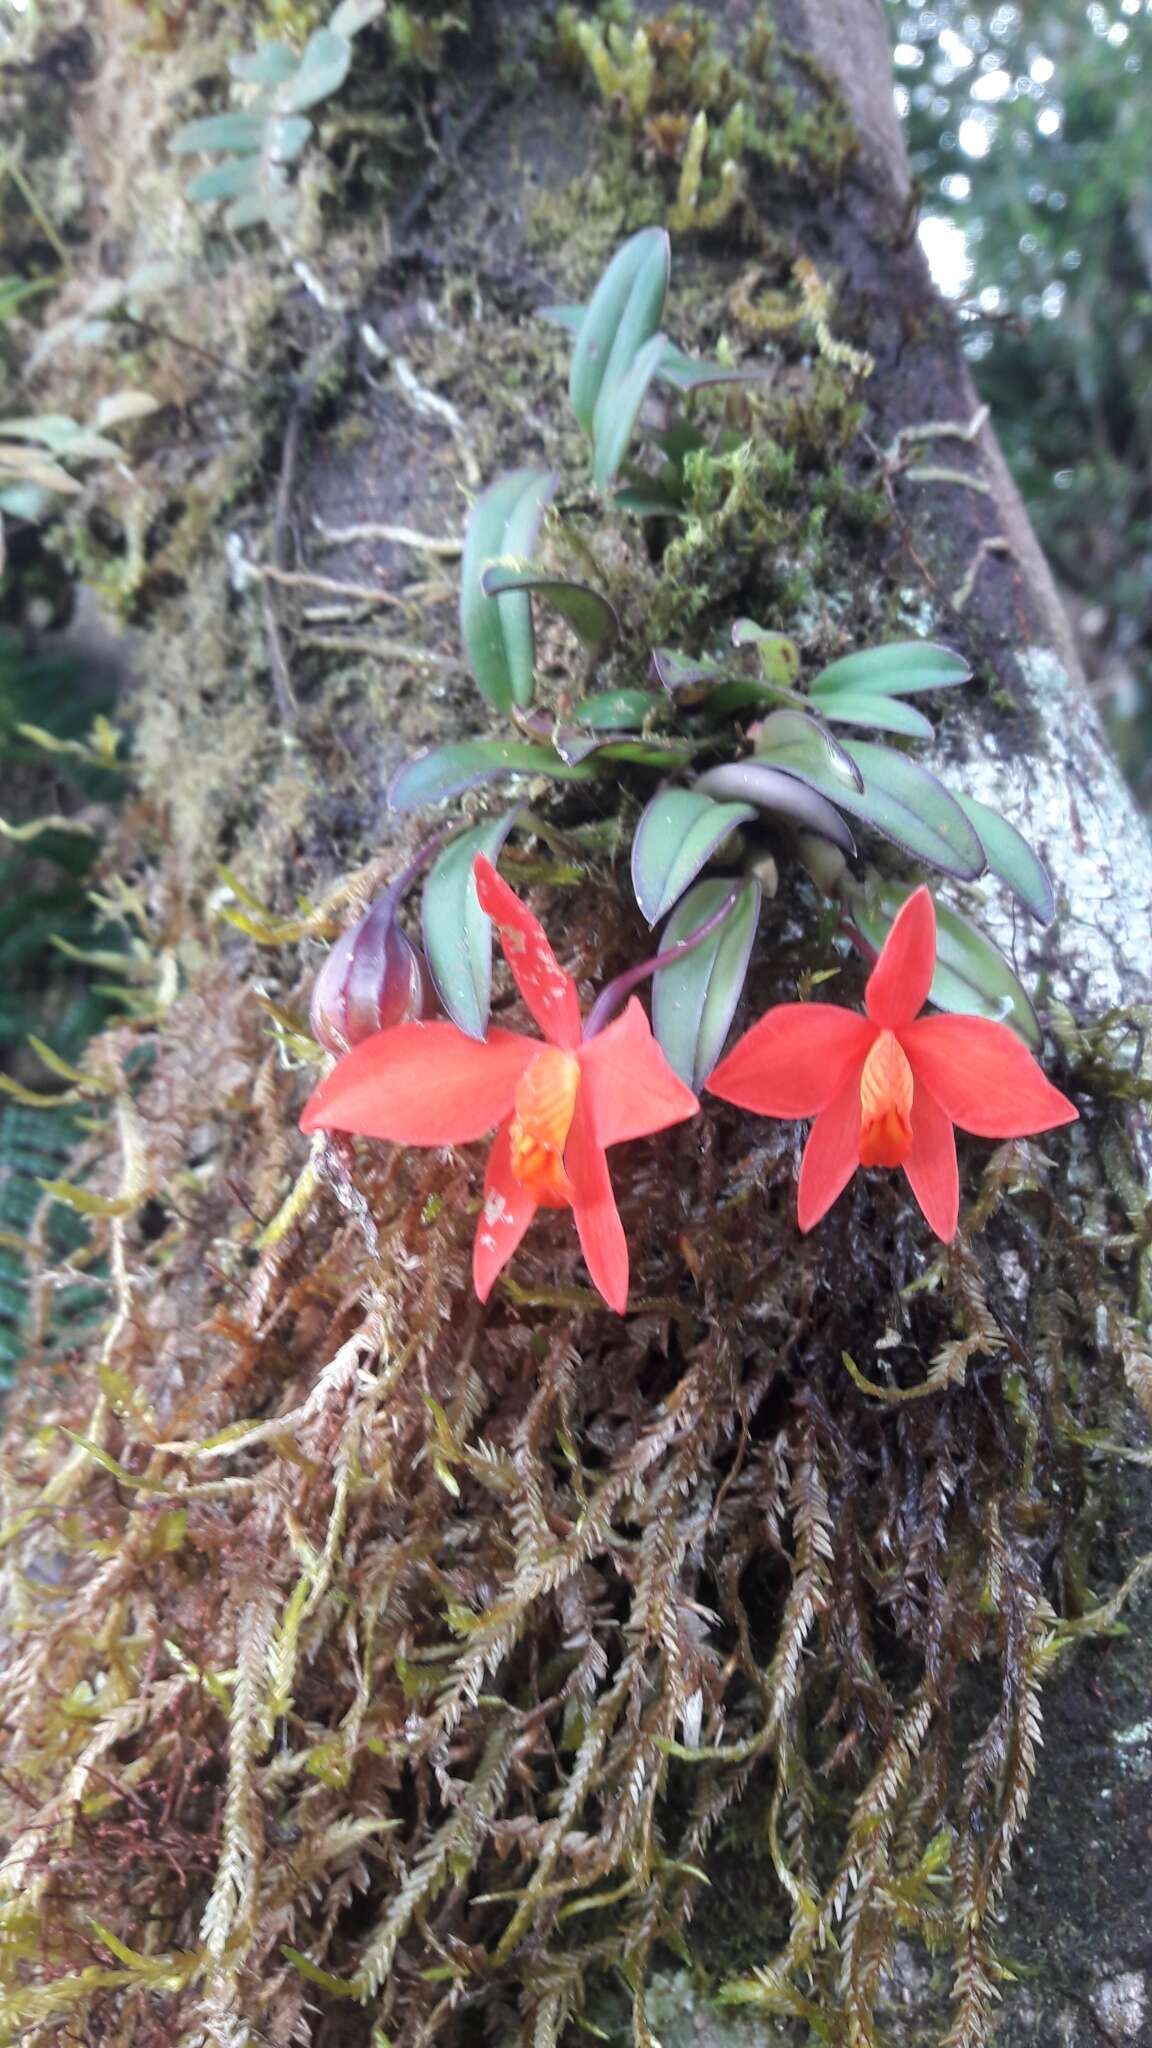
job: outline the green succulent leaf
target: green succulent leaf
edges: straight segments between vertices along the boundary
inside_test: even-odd
[[[925,716],[901,697],[868,694],[854,689],[833,689],[818,693],[814,687],[809,699],[825,721],[883,731],[914,739],[932,739],[936,729]]]
[[[683,518],[687,516],[685,509],[679,498],[669,492],[662,494],[657,481],[643,488],[627,487],[613,493],[613,502],[618,510],[636,518],[660,517],[669,518]]]
[[[290,165],[300,155],[313,132],[313,123],[304,116],[292,114],[277,115],[265,125],[263,140],[264,155],[275,164]]]
[[[712,720],[726,718],[737,712],[747,709],[769,709],[779,704],[780,693],[778,688],[761,677],[732,677],[708,692],[699,707],[703,715]]]
[[[696,790],[668,788],[654,794],[642,814],[632,842],[631,875],[635,898],[650,927],[671,909],[734,830],[755,818],[756,811],[749,803],[720,803]]]
[[[575,581],[555,577],[536,566],[518,567],[496,562],[482,571],[481,586],[487,598],[496,598],[509,591],[523,591],[550,605],[561,614],[589,649],[594,659],[599,660],[620,635],[620,619],[609,600],[590,586]]]
[[[351,65],[352,47],[347,37],[327,27],[318,29],[309,38],[294,77],[277,92],[276,103],[278,111],[289,113],[302,112],[327,98],[344,83]]]
[[[658,379],[686,392],[707,386],[759,380],[769,374],[766,370],[749,367],[730,367],[693,358],[669,340],[656,373]],[[538,310],[537,317],[573,335],[579,335],[588,309],[580,304],[558,303]]]
[[[659,714],[665,709],[662,699],[651,692],[627,688],[601,693],[584,698],[575,708],[575,715],[581,723],[597,731],[639,731],[647,720]]]
[[[695,748],[691,742],[672,739],[614,738],[610,736],[595,742],[594,750],[599,759],[620,761],[647,768],[670,772],[688,766],[694,758]]]
[[[385,0],[341,0],[328,21],[328,28],[333,32],[344,37],[355,38],[364,28],[380,18],[385,12]]]
[[[48,414],[7,418],[0,421],[0,437],[7,441],[31,442],[69,459],[104,459],[120,456],[123,452],[116,443],[65,415]]]
[[[1052,884],[1045,868],[1029,844],[1016,829],[993,808],[958,791],[956,801],[975,829],[983,845],[989,869],[1008,886],[1025,908],[1043,925],[1050,924],[1055,915],[1056,907]]]
[[[186,197],[193,203],[208,203],[222,199],[232,200],[259,189],[262,170],[262,160],[257,154],[230,158],[195,177],[186,187]]]
[[[574,765],[595,757],[600,760],[623,762],[669,774],[690,765],[694,757],[695,745],[691,740],[658,737],[634,737],[622,732],[590,730],[586,727],[551,727],[547,736],[561,761]]]
[[[262,146],[266,122],[265,116],[257,113],[234,111],[203,117],[181,127],[172,137],[169,146],[172,153],[179,154],[220,151],[258,152]]]
[[[658,331],[667,290],[670,268],[670,244],[666,230],[654,226],[635,234],[617,251],[601,277],[580,323],[570,369],[569,392],[573,410],[583,430],[599,444],[601,436],[598,414],[600,398],[617,390],[632,370],[635,360]]]
[[[594,434],[593,478],[598,490],[607,491],[614,479],[626,452],[642,405],[656,370],[665,338],[656,334],[638,353],[621,379],[609,387],[606,381],[596,407]]]
[[[979,836],[949,791],[913,758],[872,742],[852,741],[844,749],[864,777],[864,796],[850,791],[844,806],[930,865],[959,879],[972,879],[984,871],[987,862]],[[865,818],[865,804],[872,815]]]
[[[481,909],[476,892],[473,869],[476,856],[483,854],[494,864],[519,814],[515,808],[459,835],[440,852],[425,881],[422,903],[423,946],[434,985],[448,1015],[468,1037],[484,1039],[490,1010],[492,966],[491,920]]]
[[[536,317],[566,332],[578,335],[588,307],[584,304],[558,303],[537,309]]]
[[[971,680],[971,666],[955,651],[934,642],[913,640],[886,644],[844,657],[822,670],[812,683],[812,691],[824,696],[832,689],[850,689],[866,695],[900,696],[926,690],[956,687]]]
[[[670,696],[689,689],[697,696],[705,693],[698,687],[718,681],[730,673],[730,666],[714,660],[684,656],[669,648],[659,647],[651,650],[650,664],[652,675]]]
[[[596,773],[592,765],[564,762],[552,747],[520,742],[476,740],[446,744],[407,762],[394,777],[388,793],[389,808],[400,813],[418,809],[488,783],[516,775],[543,775],[562,780],[588,780]]]
[[[765,680],[784,688],[793,687],[799,674],[800,654],[795,642],[786,635],[763,628],[750,618],[740,618],[735,621],[731,630],[732,645],[736,647],[754,646],[757,651],[761,674]]]
[[[257,225],[276,227],[286,226],[292,219],[295,208],[294,196],[285,183],[270,180],[267,165],[261,189],[242,196],[227,208],[223,217],[224,223],[230,230],[237,231]]]
[[[264,44],[253,53],[236,56],[229,60],[229,72],[238,83],[273,86],[283,84],[296,73],[300,63],[299,55],[288,43],[271,41]]]
[[[801,710],[785,707],[771,711],[761,723],[755,739],[756,757],[801,775],[834,776],[848,788],[863,789],[863,776],[846,747],[841,744],[820,720]]]
[[[1009,963],[985,935],[948,905],[937,902],[937,965],[929,992],[929,1001],[951,1013],[983,1017],[1008,1025],[1034,1051],[1041,1049],[1042,1035],[1030,998]],[[863,910],[853,909],[853,921],[868,942],[879,951],[900,908],[913,892],[911,888],[886,882],[869,892],[869,902]]]
[[[673,343],[668,341],[656,373],[659,379],[684,392],[706,387],[761,379],[769,373],[765,369],[731,367],[692,358]]]
[[[466,529],[461,572],[460,627],[472,672],[483,695],[496,709],[508,713],[514,706],[527,707],[533,697],[535,649],[530,597],[525,590],[511,589],[495,599],[485,594],[483,572],[503,559],[529,557],[536,541],[544,511],[558,484],[556,473],[524,467],[501,475],[475,502]]]
[[[657,970],[653,980],[652,1013],[653,1031],[670,1065],[688,1086],[699,1090],[720,1057],[745,981],[761,907],[761,885],[750,877],[742,883],[733,905],[716,929],[677,961]],[[731,887],[721,878],[701,881],[681,900],[661,935],[661,951],[684,940],[718,911]]]
[[[838,750],[846,755],[862,787],[855,786],[828,760],[821,760],[813,746],[785,745],[757,752],[756,759],[782,769],[928,866],[961,879],[972,879],[985,869],[983,846],[968,819],[943,785],[908,756],[870,742],[853,741]]]

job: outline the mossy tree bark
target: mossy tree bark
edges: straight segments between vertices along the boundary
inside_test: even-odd
[[[880,9],[869,0],[796,0],[768,35],[743,1],[711,9],[736,68],[726,74],[698,19],[652,19],[649,103],[599,99],[535,9],[496,9],[457,42],[438,90],[445,158],[423,186],[307,260],[287,315],[306,360],[263,481],[228,514],[158,540],[137,706],[142,803],[110,857],[132,874],[140,930],[180,973],[92,1055],[113,1104],[92,1146],[110,1309],[88,1352],[53,1356],[49,1293],[6,1437],[11,1655],[8,1884],[13,2025],[54,2027],[57,2008],[104,2041],[560,2042],[584,2020],[641,2043],[712,2038],[723,1985],[748,2039],[872,2043],[908,2019],[966,2048],[987,2038],[996,1990],[991,1926],[1028,1799],[1045,1680],[1063,1654],[1116,1619],[1106,1600],[1140,1548],[1118,1472],[1150,1387],[1137,1002],[1145,1001],[1152,855],[1098,732],[1043,558],[975,400],[952,314],[934,298],[917,245]],[[564,1217],[539,1228],[509,1288],[481,1313],[466,1287],[476,1162],[330,1143],[310,1177],[294,1126],[307,1080],[271,1049],[257,990],[298,1015],[318,948],[407,850],[383,801],[388,774],[415,746],[475,729],[443,558],[403,534],[458,535],[464,492],[514,462],[583,459],[564,407],[560,344],[530,318],[541,301],[582,296],[616,241],[672,204],[689,120],[744,94],[760,128],[724,217],[676,242],[671,324],[685,342],[757,338],[773,378],[731,413],[753,451],[660,555],[606,525],[586,531],[629,629],[698,639],[740,610],[799,635],[820,656],[922,624],[970,653],[983,684],[975,709],[945,725],[954,776],[1013,816],[1051,864],[1062,916],[1038,945],[1004,923],[1022,968],[1039,978],[1085,1118],[1040,1151],[965,1155],[969,1215],[955,1249],[936,1254],[893,1178],[859,1180],[815,1238],[794,1233],[794,1132],[718,1113],[625,1157],[616,1176],[634,1255],[634,1315],[612,1318],[583,1287]],[[619,847],[539,900],[589,981],[637,954]],[[266,566],[385,589],[384,627],[317,621],[293,584],[238,597],[225,526]],[[798,936],[786,879],[754,995],[776,1000],[833,955]],[[272,908],[212,922],[218,860]],[[795,264],[821,282],[825,337],[803,323]],[[1105,1960],[1136,1968],[1117,1886]],[[1047,2040],[1064,1983],[1033,1996]],[[372,528],[316,557],[317,529]],[[837,342],[874,359],[861,382]],[[849,1379],[846,1352],[889,1399]]]

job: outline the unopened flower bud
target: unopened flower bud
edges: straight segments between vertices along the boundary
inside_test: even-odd
[[[376,1031],[427,1015],[432,1007],[431,989],[423,956],[398,925],[396,894],[389,889],[335,942],[314,984],[310,1010],[310,1025],[314,1038],[334,1055],[341,1055]]]

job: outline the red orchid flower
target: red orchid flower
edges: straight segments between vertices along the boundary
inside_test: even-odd
[[[482,855],[473,869],[481,908],[495,921],[506,957],[525,1003],[548,1042],[494,1026],[480,1043],[448,1021],[406,1022],[371,1035],[346,1054],[314,1091],[300,1121],[304,1131],[331,1129],[420,1146],[461,1145],[498,1127],[486,1170],[483,1207],[474,1244],[473,1275],[476,1293],[483,1302],[541,1206],[572,1209],[588,1271],[606,1303],[620,1314],[626,1310],[629,1274],[628,1248],[609,1177],[605,1148],[660,1131],[697,1113],[700,1103],[668,1065],[637,998],[604,1030],[582,1040],[579,1001],[574,980],[560,968],[537,920]]]
[[[821,1220],[859,1166],[902,1166],[929,1226],[946,1242],[956,1233],[959,1194],[954,1126],[977,1136],[1001,1138],[1031,1135],[1077,1119],[1078,1111],[1046,1078],[1018,1037],[1003,1024],[963,1015],[917,1016],[927,998],[936,962],[936,919],[931,893],[921,886],[900,909],[866,985],[866,1017],[831,1004],[812,1002],[776,1006],[757,1022],[710,1076],[709,1091],[740,1107],[780,1118],[815,1118],[803,1157],[798,1192],[798,1225],[805,1232]]]

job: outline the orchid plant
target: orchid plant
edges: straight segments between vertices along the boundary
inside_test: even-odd
[[[341,1057],[305,1110],[304,1129],[348,1131],[418,1146],[463,1143],[496,1127],[474,1257],[475,1290],[484,1300],[540,1207],[570,1207],[593,1282],[612,1308],[626,1306],[629,1260],[605,1164],[605,1149],[695,1115],[701,1088],[763,1114],[815,1117],[800,1181],[800,1228],[816,1224],[859,1165],[902,1165],[930,1227],[947,1240],[956,1228],[958,1193],[953,1124],[981,1135],[1023,1135],[1067,1121],[1077,1113],[1035,1066],[1041,1031],[1025,988],[987,937],[918,879],[861,867],[860,834],[885,841],[921,870],[964,884],[991,872],[1041,924],[1055,914],[1051,884],[1037,856],[1009,821],[963,790],[949,790],[906,749],[935,730],[913,698],[965,686],[972,673],[961,655],[932,641],[906,640],[845,654],[804,682],[800,645],[746,617],[701,653],[630,644],[608,594],[560,567],[574,555],[595,562],[554,472],[524,467],[501,475],[474,503],[461,569],[460,628],[473,677],[504,732],[435,748],[403,765],[389,789],[394,812],[419,811],[510,778],[588,785],[598,796],[641,784],[630,862],[633,897],[646,924],[662,927],[657,954],[610,985],[581,1028],[576,992],[532,915],[495,871],[509,838],[540,823],[519,804],[438,835],[422,892],[422,954],[401,927],[401,903],[419,860],[338,944],[317,987],[312,1031]],[[657,427],[645,426],[645,400],[661,384],[676,403],[700,387],[754,379],[754,368],[692,360],[662,330],[670,267],[667,233],[654,227],[634,236],[615,254],[586,307],[551,307],[545,316],[573,335],[569,398],[592,447],[592,479],[609,518],[671,522],[682,514],[685,464],[705,436],[662,404]],[[874,964],[863,1017],[816,1001],[773,1009],[721,1060],[752,957],[764,898],[788,857],[836,907],[843,932]],[[536,607],[554,610],[584,644],[584,688],[538,706]],[[493,923],[520,991],[547,1043],[490,1025]],[[628,985],[652,974],[652,1024],[635,998],[608,1024]],[[614,687],[586,687],[610,659]],[[429,979],[447,1019],[429,1021]],[[926,1000],[951,1016],[918,1018]]]
[[[671,1069],[636,998],[609,1024],[605,1005],[597,1005],[582,1027],[577,986],[559,964],[538,921],[483,856],[475,861],[475,885],[485,913],[494,920],[515,984],[546,1042],[495,1026],[479,1043],[450,1021],[406,1022],[367,1035],[335,1067],[312,1095],[301,1122],[306,1131],[339,1130],[423,1147],[466,1143],[497,1127],[488,1163],[473,1260],[474,1290],[483,1302],[540,1208],[571,1208],[590,1276],[607,1304],[621,1314],[628,1304],[629,1254],[608,1171],[605,1148],[659,1132],[698,1113],[698,1100]]]

